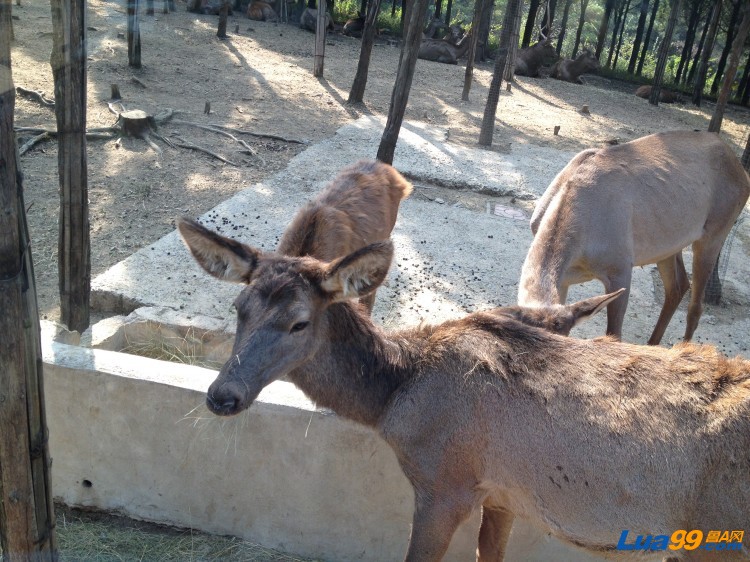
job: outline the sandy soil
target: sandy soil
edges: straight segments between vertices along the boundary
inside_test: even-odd
[[[119,84],[124,107],[155,113],[169,107],[179,112],[179,119],[204,124],[221,124],[313,143],[331,136],[340,126],[363,114],[383,115],[387,112],[400,50],[384,43],[374,48],[365,105],[353,108],[345,104],[360,52],[358,40],[334,34],[327,41],[325,79],[312,78],[314,36],[292,25],[252,22],[238,15],[230,19],[228,30],[240,29],[223,42],[215,37],[216,17],[189,14],[180,0],[177,13],[141,18],[143,69],[134,70],[127,67],[126,18],[121,2],[91,0],[89,7],[88,127],[110,126],[116,118],[106,106],[111,84]],[[198,128],[167,124],[160,132],[204,147],[240,164],[235,167],[195,152],[164,146],[161,155],[140,139],[89,141],[89,181],[93,276],[170,231],[177,215],[199,215],[233,194],[283,168],[305,145],[245,136],[258,156],[244,155],[232,140]],[[498,109],[494,150],[505,150],[510,143],[530,143],[568,150],[584,149],[616,138],[621,142],[660,130],[707,127],[713,104],[697,110],[691,106],[651,106],[644,100],[622,93],[635,88],[592,76],[584,87],[551,80],[520,79],[511,93],[503,92]],[[492,69],[489,64],[478,65],[469,103],[460,101],[464,67],[419,61],[405,118],[449,129],[445,142],[473,145],[478,135]],[[57,227],[58,213],[57,152],[55,143],[41,144],[21,158],[42,316],[57,319]],[[14,84],[52,95],[53,85],[49,62],[51,31],[49,8],[41,2],[13,6],[16,41],[12,50]],[[16,108],[16,125],[54,127],[54,112],[20,96]],[[748,135],[749,112],[730,108],[724,120],[724,136],[740,154]],[[205,102],[211,102],[211,115],[203,115]],[[473,195],[459,192],[454,197],[470,200]],[[559,137],[551,134],[555,125],[561,126]],[[578,111],[588,104],[590,116]]]

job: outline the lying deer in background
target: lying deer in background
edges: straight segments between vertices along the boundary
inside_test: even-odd
[[[590,72],[599,70],[600,64],[594,54],[587,50],[583,50],[575,59],[563,59],[554,64],[549,77],[578,84],[584,84],[581,75]]]
[[[391,446],[415,493],[415,512],[406,561],[440,561],[458,525],[479,505],[483,508],[478,550],[479,561],[502,561],[514,515],[530,519],[562,539],[596,553],[613,553],[624,529],[656,535],[679,529],[745,529],[750,495],[750,361],[725,359],[712,348],[686,345],[669,350],[624,344],[606,338],[592,341],[567,338],[521,323],[500,311],[470,314],[463,319],[386,334],[352,301],[370,294],[383,282],[392,259],[392,243],[379,242],[328,263],[307,257],[295,258],[264,252],[222,237],[191,221],[180,221],[179,231],[202,268],[223,280],[248,283],[236,301],[239,325],[232,355],[208,390],[207,405],[212,412],[227,417],[248,408],[265,386],[285,375],[318,404],[375,430]],[[746,533],[744,547],[750,546],[750,533]],[[684,552],[697,558],[700,551]]]
[[[371,243],[388,239],[395,225],[401,201],[410,195],[412,187],[395,168],[382,162],[362,160],[344,169],[318,196],[299,211],[283,233],[278,248],[280,254],[297,257],[309,256],[328,262],[348,254]],[[376,296],[374,292],[361,300],[370,313]]]
[[[524,307],[565,303],[568,286],[596,279],[602,282],[607,292],[630,287],[632,267],[656,263],[665,288],[665,302],[648,344],[659,344],[673,314],[690,285],[682,257],[682,248],[693,244],[693,284],[684,339],[690,341],[701,317],[703,294],[724,241],[750,195],[750,181],[739,160],[715,133],[703,132],[666,132],[652,135],[620,145],[586,150],[576,155],[552,182],[536,206],[530,223],[534,238],[523,265],[519,287],[518,304]],[[607,333],[620,338],[628,298],[627,294],[608,305]]]

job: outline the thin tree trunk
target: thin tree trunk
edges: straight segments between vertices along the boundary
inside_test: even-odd
[[[573,0],[566,0],[564,7],[563,14],[560,27],[560,31],[558,37],[556,48],[557,54],[560,55],[566,32],[569,17],[569,13]]]
[[[619,32],[619,36],[614,59],[612,68],[616,69],[622,45],[623,39],[623,34],[625,27],[630,6],[631,0],[627,0],[625,9],[624,14],[622,18]]]
[[[516,13],[520,11],[521,0],[508,0],[501,33],[491,84],[485,109],[478,143],[482,146],[491,147],[494,132],[495,120],[502,79],[506,64],[508,64],[508,52]]]
[[[639,16],[633,47],[631,53],[627,71],[630,74],[634,74],[637,62],[646,21],[648,14],[648,8],[649,0],[641,0]]]
[[[672,0],[672,6],[659,53],[653,80],[649,103],[653,105],[658,105],[659,96],[663,80],[664,73],[674,30],[682,2],[682,0]]]
[[[489,37],[495,0],[490,0],[483,3],[483,10],[479,28],[479,42],[475,51],[475,62],[482,62],[488,58],[489,50]]]
[[[140,33],[138,17],[138,10],[139,0],[127,0],[127,20],[128,26],[127,30],[128,52],[128,63],[130,67],[137,68],[141,68],[141,48]]]
[[[521,8],[522,4],[519,4],[518,10],[514,10],[514,18],[510,30],[510,34],[507,58],[503,75],[503,80],[507,81],[509,89],[514,77],[515,65],[519,46],[521,14]]]
[[[595,56],[598,60],[602,53],[612,11],[617,0],[605,0],[604,10],[597,36],[597,42],[595,52]]]
[[[689,73],[683,73],[683,79],[682,83],[685,84],[692,83],[695,73],[697,67],[704,47],[705,41],[710,24],[712,11],[709,9],[698,46],[691,65]]]
[[[55,108],[58,136],[58,168],[60,188],[60,205],[58,264],[61,307],[61,321],[71,330],[82,332],[89,326],[90,260],[90,244],[87,178],[86,125],[86,103],[87,65],[85,16],[85,0],[53,0],[53,46],[51,58],[55,95]]]
[[[228,15],[230,4],[229,0],[224,0],[219,14],[219,18],[217,32],[217,38],[223,39],[227,37],[226,28],[227,30],[227,25]]]
[[[396,8],[397,0],[392,0],[391,5],[391,16],[392,18],[395,17],[395,12]]]
[[[739,20],[740,10],[741,4],[743,4],[743,0],[737,0],[734,5],[726,35],[726,42],[719,60],[716,73],[710,91],[711,95],[715,95],[718,91],[727,61],[729,54],[733,47],[733,42]]]
[[[636,74],[640,77],[642,70],[648,49],[654,24],[654,21],[658,11],[660,0],[654,0],[654,3],[649,21],[645,38],[637,67]]]
[[[413,0],[409,9],[409,19],[403,43],[387,121],[381,140],[377,154],[377,159],[388,164],[392,164],[396,146],[408,99],[421,40],[428,0]]]
[[[750,53],[743,73],[743,80],[739,94],[740,100],[741,105],[746,106],[748,105],[748,101],[750,101]]]
[[[532,37],[534,33],[535,22],[540,3],[540,0],[530,0],[528,15],[524,29],[523,40],[522,38],[521,48],[525,48],[529,46]]]
[[[317,0],[317,16],[316,35],[314,59],[314,65],[313,76],[322,78],[324,70],[325,47],[327,28],[327,23],[326,0]]]
[[[687,64],[690,60],[700,13],[701,2],[694,2],[689,18],[685,41],[678,66],[675,76],[675,83],[679,83],[682,76],[683,71],[687,69]]]
[[[370,0],[369,8],[366,17],[363,31],[359,61],[355,78],[348,99],[348,104],[358,103],[362,103],[368,77],[369,64],[375,36],[377,29],[377,16],[380,8],[381,0]]]
[[[442,9],[442,0],[435,0],[435,7],[434,16],[435,18],[439,18],[441,17]]]
[[[359,13],[358,15],[362,16],[366,14],[367,8],[367,0],[361,0]],[[333,4],[331,7],[331,12],[333,15]]]
[[[15,91],[12,80],[10,51],[11,3],[3,0],[0,4],[0,163],[0,256],[0,330],[3,340],[0,350],[0,476],[0,548],[9,561],[28,560],[46,562],[58,559],[49,469],[50,461],[46,438],[48,434],[45,417],[39,320],[30,244],[13,122],[15,99]]]
[[[471,42],[467,56],[467,62],[465,71],[464,82],[462,93],[462,101],[469,101],[469,95],[473,78],[474,59],[479,35],[477,32],[472,32]],[[474,10],[471,29],[474,30],[479,30],[479,24],[484,7],[484,0],[475,0]]]
[[[734,37],[729,58],[729,65],[725,74],[718,97],[716,106],[709,124],[708,131],[717,133],[720,131],[724,112],[730,96],[733,79],[738,68],[741,54],[747,37],[750,30],[750,5],[746,3],[743,9],[742,21]]]
[[[618,0],[615,12],[614,24],[608,54],[606,66],[610,69],[614,55],[618,34],[623,16],[625,5],[624,0]]]
[[[585,22],[585,17],[586,11],[590,0],[581,0],[581,7],[577,29],[576,34],[574,45],[572,53],[572,58],[576,58],[578,51],[580,45],[582,32]]]
[[[452,13],[452,6],[453,0],[447,0],[446,7],[445,17],[445,21],[446,25],[450,26],[451,19]]]
[[[692,103],[697,106],[701,106],[702,94],[705,84],[708,66],[708,62],[716,39],[722,6],[722,0],[716,0],[711,17],[711,21],[697,72],[694,79],[693,86]]]

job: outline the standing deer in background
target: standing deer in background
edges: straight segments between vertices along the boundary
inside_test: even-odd
[[[614,553],[624,530],[655,535],[679,529],[746,529],[750,498],[750,361],[722,358],[713,348],[687,345],[670,349],[628,345],[605,338],[591,341],[566,338],[522,323],[499,310],[387,335],[352,300],[371,294],[384,280],[392,258],[392,242],[378,242],[330,262],[265,253],[220,236],[191,221],[181,221],[178,230],[202,268],[222,279],[247,283],[237,300],[238,328],[231,360],[225,364],[207,392],[207,408],[224,417],[247,409],[265,386],[285,375],[319,405],[374,429],[391,447],[414,489],[415,509],[406,562],[440,561],[457,527],[480,505],[483,511],[477,551],[479,561],[502,561],[514,516],[529,519],[562,539],[595,553]],[[686,558],[706,556],[706,551],[683,551]],[[750,533],[745,533],[744,549],[750,546]],[[747,557],[743,550],[725,553]]]
[[[654,134],[622,145],[586,150],[576,155],[551,183],[538,203],[532,216],[531,227],[534,237],[523,266],[519,286],[518,305],[531,306],[565,303],[568,286],[596,279],[602,282],[607,292],[630,287],[633,267],[656,263],[665,288],[665,302],[648,344],[659,344],[672,316],[690,285],[682,257],[682,249],[693,244],[693,288],[689,304],[684,341],[690,340],[700,320],[704,292],[725,239],[750,195],[750,181],[740,162],[731,149],[715,133],[678,131]],[[608,305],[607,333],[620,338],[628,297],[628,293]]]

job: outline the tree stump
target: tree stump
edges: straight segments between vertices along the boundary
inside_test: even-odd
[[[141,110],[128,110],[120,114],[119,122],[122,129],[125,134],[132,137],[143,138],[155,128],[154,117]]]

